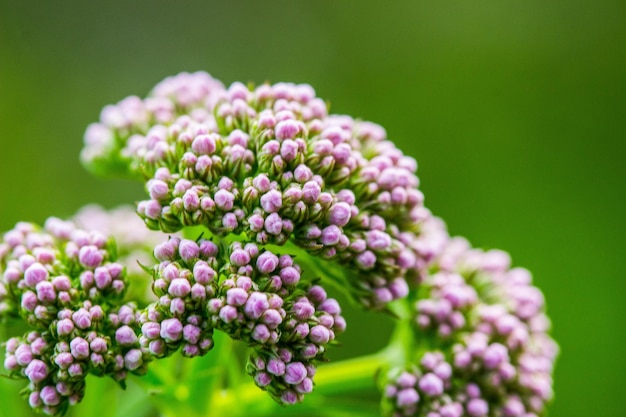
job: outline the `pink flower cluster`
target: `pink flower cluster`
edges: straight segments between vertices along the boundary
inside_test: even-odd
[[[145,362],[149,361],[137,342],[137,313],[134,305],[122,305],[122,300],[127,284],[122,264],[114,262],[109,239],[98,232],[88,232],[77,228],[71,223],[50,217],[43,230],[30,223],[20,223],[12,230],[4,234],[0,249],[0,268],[3,272],[0,280],[2,315],[20,316],[36,329],[23,337],[10,339],[6,346],[5,368],[14,376],[28,379],[29,405],[50,414],[57,414],[66,410],[68,405],[78,402],[84,394],[85,380],[88,374],[108,375],[121,382],[129,372],[140,374],[145,372]]]
[[[328,298],[323,288],[301,280],[301,269],[290,255],[279,256],[252,243],[244,244],[235,241],[223,252],[212,242],[207,240],[192,241],[172,238],[155,248],[155,257],[161,262],[153,268],[154,278],[153,290],[159,297],[158,302],[150,306],[142,316],[141,346],[155,356],[165,356],[180,348],[185,356],[202,355],[213,346],[212,335],[214,330],[221,330],[234,339],[242,341],[254,349],[248,370],[259,387],[268,391],[277,401],[288,403],[300,402],[305,394],[312,391],[314,370],[317,362],[324,359],[327,348],[346,327],[340,306],[334,299]]]
[[[282,83],[249,87],[237,82],[227,87],[204,72],[180,74],[163,80],[145,99],[133,96],[104,108],[98,122],[88,127],[81,159],[90,170],[105,175],[121,173],[144,181],[148,197],[136,205],[139,225],[131,223],[129,210],[118,210],[115,219],[93,206],[75,218],[85,229],[51,217],[42,228],[21,222],[0,240],[0,318],[19,315],[35,330],[7,342],[5,366],[12,376],[27,379],[30,406],[57,415],[82,398],[87,374],[109,376],[122,383],[129,373],[144,374],[150,361],[180,352],[187,357],[203,356],[212,348],[214,331],[221,331],[251,348],[245,371],[280,404],[294,404],[313,390],[315,369],[346,324],[337,301],[329,297],[317,280],[303,276],[303,265],[318,267],[364,307],[380,311],[396,300],[405,299],[409,327],[405,366],[395,367],[384,375],[383,411],[394,417],[539,417],[552,397],[552,369],[559,349],[551,337],[543,297],[524,268],[512,268],[506,252],[474,250],[464,239],[450,237],[443,223],[424,207],[415,161],[398,150],[379,125],[329,113],[326,105],[310,86]],[[174,233],[196,225],[212,238],[192,240],[150,232]],[[141,270],[152,273],[152,282],[134,286],[144,289],[131,294],[132,303],[123,304],[130,278],[138,284]],[[100,231],[119,235],[119,252],[124,259],[142,259],[138,268],[127,270],[116,258],[115,243]],[[275,247],[289,247],[312,256],[306,265]],[[148,268],[145,254],[151,252],[158,264]]]
[[[550,323],[544,312],[545,307],[542,293],[532,285],[530,273],[522,268],[510,268],[510,259],[506,253],[495,250],[485,252],[472,248],[463,238],[451,238],[433,264],[434,272],[422,282],[419,299],[415,304],[415,328],[440,340],[438,350],[430,351],[416,358],[419,364],[407,370],[395,369],[388,380],[384,402],[389,415],[397,416],[456,417],[466,416],[477,417],[497,416],[512,417],[536,417],[544,414],[546,403],[552,399],[552,370],[559,349],[549,335]]]
[[[134,175],[148,178],[146,188],[150,198],[139,203],[137,210],[150,228],[173,232],[189,225],[205,225],[217,236],[245,233],[251,242],[282,244],[290,240],[314,255],[345,265],[353,272],[342,284],[352,288],[353,295],[369,308],[382,308],[389,302],[408,294],[407,275],[415,275],[426,263],[422,253],[416,245],[423,222],[430,214],[423,206],[423,195],[418,189],[415,160],[402,154],[386,137],[384,129],[372,123],[357,121],[347,116],[328,115],[326,106],[310,86],[281,83],[251,89],[238,82],[226,88],[203,73],[181,75],[165,79],[147,99],[129,98],[103,111],[100,123],[91,126],[86,133],[84,159],[88,166],[108,167],[109,172],[122,164]],[[155,111],[153,104],[157,100],[170,100],[172,111]],[[105,150],[93,145],[101,135],[113,138]]]

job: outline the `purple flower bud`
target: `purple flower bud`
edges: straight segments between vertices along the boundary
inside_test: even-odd
[[[273,309],[268,309],[262,314],[261,321],[265,324],[271,329],[276,329],[282,322],[282,316],[277,310]]]
[[[323,302],[323,301],[327,299],[327,294],[323,287],[322,287],[318,285],[314,285],[309,289],[308,294],[309,299],[314,303],[318,304]]]
[[[81,308],[72,314],[72,320],[77,328],[82,329],[88,329],[91,325],[91,315],[85,308]]]
[[[397,278],[392,281],[388,287],[391,293],[392,293],[393,299],[397,299],[406,297],[409,292],[409,288],[407,283],[405,279],[401,278]]]
[[[46,386],[42,388],[40,393],[40,397],[44,404],[51,406],[59,405],[60,399],[59,395],[54,386]]]
[[[29,364],[33,359],[32,352],[30,346],[26,344],[22,344],[16,349],[15,354],[15,358],[17,362],[20,366],[25,366]]]
[[[335,299],[330,298],[322,302],[318,308],[321,311],[327,312],[329,314],[333,315],[337,315],[341,313],[341,308],[339,304]]]
[[[22,294],[21,301],[21,307],[28,311],[32,311],[37,307],[39,302],[37,296],[34,292],[30,291],[27,291]]]
[[[227,231],[232,231],[236,229],[239,223],[237,217],[234,213],[226,213],[222,218],[222,224],[223,228]]]
[[[194,266],[193,270],[193,274],[195,281],[199,284],[203,285],[207,285],[212,282],[215,276],[215,272],[207,263],[203,261],[198,261]]]
[[[70,343],[70,351],[73,357],[79,360],[88,358],[90,354],[89,343],[82,338],[76,336]]]
[[[177,196],[183,195],[186,191],[190,189],[193,185],[189,180],[185,179],[179,179],[176,183],[174,187],[174,195]]]
[[[109,286],[112,282],[112,278],[107,268],[101,267],[97,267],[93,273],[94,281],[97,288],[103,289]]]
[[[452,369],[450,365],[446,362],[443,362],[436,366],[434,370],[435,375],[445,381],[449,379],[452,375]]]
[[[97,337],[92,340],[90,344],[90,348],[93,352],[100,353],[104,353],[108,350],[108,346],[106,340],[100,337]]]
[[[71,353],[67,352],[62,352],[58,354],[57,354],[55,358],[55,364],[58,366],[62,369],[68,369],[70,365],[74,362],[74,358]]]
[[[281,360],[277,358],[271,358],[267,363],[266,368],[267,372],[276,376],[282,376],[285,372],[285,363]]]
[[[32,344],[30,345],[32,353],[36,355],[42,355],[44,352],[48,347],[48,345],[42,337],[39,337],[30,343]]]
[[[198,210],[200,206],[200,199],[197,192],[193,189],[191,189],[186,191],[182,198],[183,206],[186,211],[191,212]]]
[[[282,218],[276,213],[271,213],[265,220],[264,226],[268,234],[274,235],[278,235],[281,233],[283,226],[282,222]]]
[[[258,269],[260,273],[264,274],[268,274],[274,271],[278,265],[279,261],[278,257],[272,253],[267,251],[258,256],[256,264]]]
[[[115,334],[115,338],[118,343],[123,346],[131,346],[137,343],[138,339],[135,333],[132,328],[127,325],[118,328]]]
[[[296,318],[301,321],[307,320],[312,317],[315,312],[315,308],[309,301],[305,299],[301,299],[295,303],[292,308],[293,313]]]
[[[439,409],[439,414],[443,417],[462,417],[463,413],[463,408],[461,404],[455,402],[455,403],[446,404]]]
[[[412,406],[418,403],[419,399],[420,399],[419,395],[415,389],[411,388],[406,388],[399,391],[396,395],[396,405],[400,408],[404,408]]]
[[[435,375],[431,373],[426,373],[420,380],[418,384],[419,389],[427,395],[432,397],[441,395],[444,389],[443,382],[440,378]]]
[[[489,407],[486,401],[480,398],[472,398],[467,404],[467,413],[472,417],[482,417],[487,416],[489,411]]]
[[[165,343],[162,339],[158,339],[150,342],[148,348],[149,352],[154,355],[158,357],[159,357],[165,354],[167,350],[167,347]]]
[[[167,197],[169,192],[169,188],[167,184],[163,181],[155,179],[151,179],[153,180],[148,181],[147,186],[150,197],[155,200],[162,200]]]
[[[192,344],[197,344],[199,340],[201,335],[201,331],[199,327],[196,326],[191,324],[188,324],[183,327],[183,339]]]
[[[135,313],[134,309],[127,305],[120,306],[118,313],[118,317],[119,321],[123,324],[132,324],[135,320]],[[90,309],[90,313],[92,313],[92,319],[94,319],[94,310],[96,311],[101,310],[96,315],[103,315],[103,313],[100,306],[95,306]]]
[[[157,339],[160,335],[160,324],[156,322],[147,322],[142,325],[141,331],[143,335],[144,336],[149,339],[154,340],[152,339]]]
[[[210,155],[214,153],[216,149],[216,143],[222,139],[216,134],[209,134],[207,135],[202,135],[198,136],[193,140],[191,148],[197,155]]]
[[[524,405],[518,397],[514,397],[512,396],[507,399],[505,404],[503,408],[504,416],[508,417],[523,416],[526,411]]]
[[[240,266],[247,265],[250,261],[250,256],[248,252],[242,249],[236,249],[231,253],[230,258],[230,262],[235,266]]]
[[[368,250],[361,253],[357,256],[355,260],[360,269],[367,270],[371,269],[375,266],[377,259],[376,255]]]
[[[301,183],[304,183],[308,181],[312,178],[313,174],[310,168],[303,164],[299,164],[294,171],[294,178],[297,182]]]
[[[342,202],[334,204],[330,209],[329,214],[329,221],[330,223],[340,227],[347,225],[350,220],[351,216],[351,209],[349,204]]]
[[[281,156],[285,161],[289,162],[295,159],[298,153],[298,144],[294,141],[290,139],[283,140],[281,147]]]
[[[334,321],[333,317],[329,314],[322,314],[318,316],[319,324],[329,329],[333,327],[334,323]]]
[[[301,383],[297,384],[295,388],[298,393],[305,394],[309,393],[313,391],[313,382],[311,378],[305,377]]]
[[[272,379],[271,375],[266,372],[259,372],[255,374],[254,378],[256,385],[260,387],[265,387],[272,383]]]
[[[92,366],[99,367],[104,366],[105,362],[103,355],[96,353],[92,353],[89,358]]]
[[[20,269],[23,271],[27,270],[29,267],[36,263],[36,262],[35,258],[31,255],[26,253],[18,255],[14,255],[14,256],[19,257],[18,262]]]
[[[136,369],[143,364],[143,358],[141,350],[137,349],[131,349],[125,354],[124,358],[124,362],[125,368],[132,371]]]
[[[24,274],[24,279],[26,283],[29,287],[33,288],[39,283],[46,280],[49,276],[47,269],[39,263],[33,263],[32,265],[28,266]]]
[[[30,407],[34,409],[40,408],[42,404],[42,401],[40,397],[40,393],[37,391],[35,391],[30,393],[28,402],[29,402]]]
[[[339,241],[342,234],[341,229],[335,225],[331,225],[326,227],[322,230],[321,241],[322,245],[329,246],[336,245]]]
[[[251,216],[247,219],[250,229],[254,232],[258,232],[262,230],[264,225],[264,218],[259,214],[256,213]]]
[[[227,291],[226,296],[226,300],[229,305],[236,306],[241,306],[245,304],[248,298],[248,294],[244,289],[240,288],[232,288]]]
[[[285,370],[284,379],[287,384],[295,385],[301,383],[307,376],[307,371],[305,367],[302,363],[298,362],[294,362],[287,364]]]
[[[384,288],[378,288],[374,289],[374,298],[377,303],[384,304],[388,303],[393,300],[393,296],[391,292],[389,289],[382,287]]]
[[[403,372],[397,379],[396,382],[399,386],[405,388],[409,388],[414,387],[417,382],[417,378],[416,376],[412,374],[407,372]]]
[[[230,323],[237,319],[238,315],[238,312],[236,308],[230,305],[226,305],[219,310],[219,317],[226,323]]]
[[[184,261],[189,262],[198,257],[199,253],[199,248],[195,241],[184,239],[180,242],[179,249],[179,253],[181,257]]]
[[[207,258],[211,258],[216,256],[218,252],[218,248],[216,244],[211,241],[207,240],[201,240],[199,246],[200,253],[202,257]]]
[[[307,182],[303,185],[302,191],[303,195],[303,201],[308,204],[314,204],[317,200],[321,192],[321,186],[316,182],[311,180]]]
[[[205,299],[207,294],[206,290],[204,286],[200,284],[194,284],[191,288],[191,298],[194,300],[203,300]]]
[[[293,120],[285,120],[276,124],[275,129],[275,134],[277,139],[291,139],[296,137],[300,130],[300,128],[297,122]]]
[[[263,344],[267,342],[270,338],[271,334],[270,331],[266,325],[262,324],[257,324],[253,329],[251,333],[251,337],[258,342]]]
[[[33,359],[28,365],[24,371],[24,374],[28,377],[31,382],[36,384],[44,380],[47,376],[49,371],[47,365],[42,361],[38,359]]]
[[[170,312],[176,316],[180,316],[184,314],[186,309],[185,302],[183,299],[177,297],[170,300],[169,299],[169,304]]]
[[[339,143],[333,150],[333,156],[336,162],[340,164],[345,164],[351,156],[352,150],[350,146],[346,143]]]
[[[269,307],[269,302],[266,294],[258,292],[252,292],[245,302],[244,311],[246,316],[254,320],[259,319],[262,315]]]
[[[217,207],[221,210],[225,211],[229,211],[233,209],[235,197],[231,192],[224,189],[220,189],[215,193],[214,198],[215,203]]]
[[[312,327],[309,334],[309,339],[313,342],[320,345],[328,343],[330,339],[330,334],[329,330],[325,327],[320,325],[315,325],[317,326]]]
[[[300,279],[300,274],[296,268],[292,267],[284,267],[280,272],[280,276],[283,284],[289,286],[294,285],[298,283]]]
[[[174,297],[179,297],[183,298],[187,296],[191,291],[191,287],[187,279],[181,278],[177,278],[172,280],[169,286],[168,293]]]
[[[93,245],[88,245],[80,248],[79,253],[79,262],[86,268],[93,269],[101,265],[104,257],[102,251],[97,247]]]
[[[391,244],[391,237],[387,233],[377,230],[373,230],[366,233],[366,237],[367,243],[369,248],[375,250],[384,250],[388,248]]]
[[[508,352],[507,348],[503,345],[499,343],[493,343],[486,349],[483,355],[483,359],[486,369],[494,369],[501,365],[503,362],[508,361]]]
[[[298,394],[298,393],[292,390],[286,390],[281,394],[280,399],[283,404],[291,405],[296,403],[301,400]]]
[[[178,341],[182,336],[183,330],[183,326],[179,319],[173,318],[164,320],[161,324],[160,336],[168,342]]]
[[[18,268],[12,267],[8,267],[4,272],[3,276],[5,281],[9,284],[13,284],[18,282],[22,277],[22,273],[21,272]]]

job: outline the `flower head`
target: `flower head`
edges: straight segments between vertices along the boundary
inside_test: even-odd
[[[173,232],[190,225],[205,225],[217,236],[245,233],[250,240],[262,245],[269,243],[283,244],[289,239],[313,255],[339,263],[354,272],[343,282],[366,307],[382,308],[390,301],[407,295],[405,277],[426,264],[422,255],[412,243],[420,237],[423,220],[423,196],[417,189],[416,162],[403,154],[386,137],[385,131],[378,125],[354,120],[347,116],[330,116],[324,103],[310,86],[281,83],[251,89],[237,82],[224,89],[205,74],[182,74],[165,81],[154,89],[153,95],[185,105],[172,106],[177,110],[160,120],[145,110],[155,97],[126,99],[115,107],[116,119],[102,116],[99,130],[107,130],[116,140],[116,149],[98,153],[87,139],[84,153],[97,156],[83,159],[89,165],[124,160],[132,173],[149,176],[146,186],[150,198],[139,203],[136,210],[150,228]],[[189,82],[189,98],[182,86]],[[162,91],[179,91],[162,95]]]

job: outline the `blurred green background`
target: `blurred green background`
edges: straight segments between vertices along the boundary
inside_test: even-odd
[[[42,221],[47,215],[70,216],[85,203],[98,202],[109,207],[143,198],[140,184],[94,178],[84,171],[77,160],[85,127],[97,118],[102,107],[131,94],[145,95],[156,82],[180,71],[205,70],[224,81],[287,81],[312,83],[320,96],[331,101],[333,113],[344,113],[381,123],[403,151],[416,157],[428,207],[447,221],[451,233],[466,236],[477,246],[509,250],[516,264],[530,268],[547,298],[555,336],[563,349],[556,371],[556,400],[549,413],[554,417],[625,417],[624,387],[626,382],[625,276],[626,189],[626,2],[619,0],[551,2],[418,1],[212,2],[202,1],[0,1],[0,230],[6,230],[20,220]],[[372,314],[350,312],[349,329],[335,358],[371,352],[384,345],[390,321]],[[14,416],[24,412],[12,399],[16,385],[2,383],[0,415]],[[371,339],[373,325],[382,337]]]

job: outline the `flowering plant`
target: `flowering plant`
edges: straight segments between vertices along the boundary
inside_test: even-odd
[[[374,379],[381,392],[382,415],[441,417],[541,417],[552,396],[552,368],[559,348],[551,338],[543,298],[526,269],[512,268],[506,252],[474,250],[464,238],[450,237],[443,222],[424,207],[414,160],[397,149],[380,126],[345,116],[329,115],[327,106],[310,86],[281,83],[256,87],[235,83],[227,88],[207,73],[180,74],[161,81],[145,99],[130,97],[103,109],[99,122],[88,127],[81,159],[88,170],[103,176],[124,176],[144,182],[148,197],[133,208],[120,208],[108,212],[96,206],[85,207],[70,221],[51,217],[42,226],[20,222],[0,240],[0,317],[5,322],[22,321],[29,331],[6,341],[5,369],[11,377],[25,381],[24,395],[33,409],[59,416],[84,398],[87,376],[110,377],[124,387],[130,374],[141,375],[137,383],[152,394],[159,413],[170,417],[183,411],[190,415],[275,415],[290,409],[279,406],[303,402],[316,385],[320,395],[310,398],[312,408],[325,405],[320,414],[339,415],[330,397]],[[391,313],[398,323],[388,346],[378,354],[320,366],[346,326],[339,303],[326,292],[339,291],[364,309]]]

